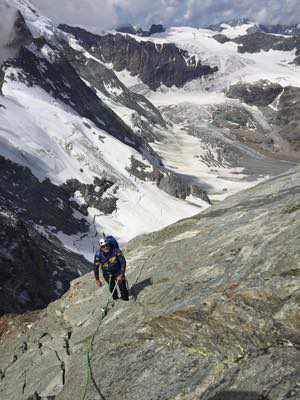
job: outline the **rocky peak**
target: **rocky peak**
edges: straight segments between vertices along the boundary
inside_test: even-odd
[[[267,24],[259,24],[258,27],[260,31],[267,33],[275,34],[288,35],[300,35],[300,24],[290,24],[292,25],[278,24],[273,25]]]
[[[89,33],[82,29],[64,25],[60,25],[60,29],[72,34],[90,52],[106,63],[112,63],[116,71],[128,70],[133,76],[137,76],[147,85],[155,91],[161,85],[182,87],[185,83],[203,76],[210,75],[217,71],[217,67],[212,67],[208,65],[202,64],[200,60],[196,61],[195,57],[190,57],[187,51],[180,49],[174,44],[157,45],[148,41],[138,41],[134,38],[130,36],[121,34],[109,34],[100,36]]]
[[[230,87],[226,94],[230,98],[237,98],[250,105],[262,106],[266,106],[272,103],[279,95],[283,90],[281,85],[265,80],[261,80],[254,83],[238,83]]]
[[[219,32],[222,32],[225,28],[226,30],[226,26],[236,27],[238,26],[247,25],[253,23],[248,18],[242,17],[237,17],[232,19],[221,22],[214,24],[209,25],[207,28],[208,29]]]
[[[146,31],[141,28],[136,29],[130,24],[126,25],[115,28],[117,32],[130,34],[135,35],[143,36],[145,37],[150,36],[154,34],[165,32],[165,27],[161,24],[152,24],[149,30],[147,31]]]

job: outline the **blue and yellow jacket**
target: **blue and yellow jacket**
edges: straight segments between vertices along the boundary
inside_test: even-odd
[[[108,254],[105,254],[98,250],[95,255],[94,262],[94,270],[95,278],[99,280],[99,269],[101,269],[104,275],[110,275],[108,274],[116,275],[125,273],[126,265],[126,261],[121,250],[119,249],[112,248]]]

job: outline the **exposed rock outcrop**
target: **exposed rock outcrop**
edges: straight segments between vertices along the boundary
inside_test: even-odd
[[[178,48],[175,44],[171,44],[157,45],[151,42],[137,41],[133,37],[120,34],[109,34],[101,36],[92,34],[80,28],[72,27],[65,25],[59,25],[60,29],[72,34],[79,40],[81,44],[105,63],[112,63],[116,71],[128,70],[133,76],[137,76],[147,85],[155,91],[161,85],[182,87],[185,83],[203,76],[212,74],[217,71],[217,67],[213,67],[203,64],[194,57],[189,57],[188,52]]]
[[[121,26],[116,29],[116,31],[122,33],[126,33],[134,35],[138,35],[144,37],[148,37],[154,34],[165,32],[165,27],[161,24],[152,24],[149,30],[147,31],[143,30],[142,28],[136,29],[130,24],[128,25]]]
[[[230,98],[239,99],[247,104],[252,105],[260,106],[264,107],[272,103],[279,95],[283,90],[282,86],[276,83],[271,82],[266,80],[261,80],[254,83],[238,83],[230,87],[226,94]]]
[[[267,33],[279,34],[284,35],[292,35],[290,36],[296,35],[300,35],[300,25],[298,24],[293,24],[289,25],[281,24],[270,25],[264,24],[260,24],[258,27],[260,31]]]
[[[41,182],[31,173],[29,169],[18,165],[0,156],[0,210],[9,210],[15,213],[20,218],[45,227],[51,226],[53,230],[63,232],[70,235],[80,232],[85,232],[89,229],[83,214],[79,214],[76,219],[73,212],[82,210],[79,205],[70,198],[75,194],[67,191],[63,188],[52,184],[48,178]]]
[[[300,147],[300,89],[296,87],[289,87],[284,88],[283,92],[278,102],[278,111],[276,116],[275,123],[279,128],[279,132],[280,136],[289,142],[292,151],[299,155]]]
[[[74,193],[79,192],[81,197],[84,201],[84,204],[79,208],[87,211],[87,207],[93,207],[97,209],[102,213],[106,215],[113,213],[117,208],[117,199],[113,194],[108,195],[107,192],[110,188],[111,189],[116,183],[104,177],[100,179],[95,177],[93,184],[84,184],[75,179],[69,180],[62,187],[69,193],[70,197],[74,195]],[[117,192],[118,186],[116,185],[115,189]]]
[[[228,42],[231,41],[226,35],[222,34],[216,34],[218,35],[214,35],[213,38],[220,43],[223,44]]]
[[[134,176],[141,180],[154,182],[160,189],[172,196],[181,199],[185,200],[188,196],[193,195],[198,198],[210,204],[211,202],[208,195],[206,191],[198,185],[192,184],[184,177],[179,174],[169,171],[164,168],[158,168],[147,165],[139,161],[132,157],[131,160],[131,165],[128,171]]]
[[[23,313],[29,310],[34,310],[44,308],[51,302],[62,296],[68,290],[70,285],[70,281],[91,270],[91,265],[82,257],[65,250],[61,243],[57,239],[51,238],[17,217],[10,211],[0,211],[0,315],[11,313]],[[0,337],[1,335],[1,322],[0,324]]]
[[[295,49],[300,50],[300,36],[296,36],[286,37],[267,34],[260,32],[256,32],[242,36],[240,36],[233,40],[235,42],[239,44],[238,51],[241,53],[254,53],[262,51],[260,50],[267,51],[272,50],[290,51]]]
[[[88,275],[73,282],[71,289],[62,299],[50,305],[46,311],[10,321],[1,319],[0,369],[1,375],[0,397],[8,400],[27,399],[35,395],[44,400],[52,396],[57,400],[82,399],[84,394],[91,399],[108,398],[112,400],[169,399],[233,400],[258,399],[278,400],[299,398],[299,254],[300,172],[298,168],[230,198],[199,215],[175,224],[163,230],[136,239],[130,243],[126,254],[129,261],[129,278],[136,300],[129,303],[116,303],[100,326],[101,305],[105,303],[106,292],[95,288],[92,276]],[[92,379],[87,380],[86,356],[92,338],[90,362]]]
[[[238,83],[230,87],[226,94],[228,97],[238,99],[251,106],[257,106],[261,115],[261,120],[267,122],[268,127],[253,118],[253,112],[241,108],[239,113],[234,107],[225,109],[220,113],[220,109],[215,115],[214,122],[217,126],[224,125],[226,120],[229,122],[227,126],[234,134],[242,125],[244,129],[241,132],[242,141],[249,144],[253,143],[259,146],[264,150],[270,150],[274,155],[278,155],[286,159],[295,160],[299,160],[299,139],[300,125],[299,113],[300,89],[296,87],[282,87],[278,84],[263,80],[252,83]],[[230,128],[230,122],[234,123],[237,125]],[[239,115],[244,118],[238,118]]]

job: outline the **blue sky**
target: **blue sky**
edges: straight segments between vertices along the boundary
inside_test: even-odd
[[[57,21],[84,26],[96,31],[113,27],[117,25],[130,22],[135,25],[146,27],[153,23],[162,23],[168,26],[181,25],[202,26],[239,16],[245,16],[258,22],[269,23],[300,23],[300,0],[184,0],[62,0],[31,0],[43,13],[49,15]]]

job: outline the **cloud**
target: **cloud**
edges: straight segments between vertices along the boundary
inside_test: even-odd
[[[226,20],[239,16],[247,17],[258,22],[271,23],[300,23],[300,13],[299,0],[245,0],[122,0],[31,0],[42,12],[51,17],[58,23],[62,22],[86,27],[91,30],[99,31],[113,27],[119,24],[130,23],[145,27],[153,23],[162,23],[167,26],[178,25],[205,26],[209,24]]]
[[[113,0],[30,0],[40,11],[42,13],[52,18],[57,23],[64,23],[87,27],[91,30],[101,31],[110,28],[118,23],[118,19],[115,5]]]

